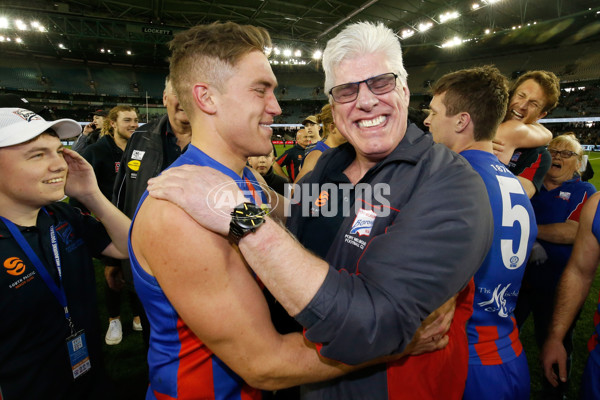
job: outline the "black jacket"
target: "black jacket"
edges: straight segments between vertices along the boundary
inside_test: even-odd
[[[166,130],[168,116],[166,115],[156,122],[144,125],[136,130],[129,140],[121,161],[121,167],[115,180],[112,199],[113,203],[130,218],[132,218],[139,201],[147,186],[147,181],[151,178],[156,176],[167,167],[164,161],[164,152],[162,136]]]

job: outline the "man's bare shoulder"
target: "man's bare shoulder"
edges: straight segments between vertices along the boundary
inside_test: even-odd
[[[141,265],[146,271],[155,276],[164,268],[169,275],[175,272],[169,267],[177,263],[180,272],[186,271],[190,272],[201,268],[205,271],[210,270],[218,270],[225,271],[221,264],[238,252],[234,250],[226,238],[205,229],[190,217],[183,209],[168,201],[148,197],[141,206],[135,219],[131,234],[132,247]],[[238,264],[245,265],[238,255]]]

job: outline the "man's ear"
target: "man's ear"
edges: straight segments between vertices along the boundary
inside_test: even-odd
[[[193,94],[194,100],[197,106],[204,112],[208,114],[212,114],[216,113],[216,108],[213,97],[214,96],[213,89],[206,83],[197,83],[192,90]]]
[[[465,112],[461,112],[457,117],[456,126],[455,130],[460,133],[462,132],[468,127],[471,122],[471,118],[469,113]]]
[[[536,121],[541,119],[545,117],[548,113],[549,112],[543,111],[545,112],[540,113],[537,118]]]

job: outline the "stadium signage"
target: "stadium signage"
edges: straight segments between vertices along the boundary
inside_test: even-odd
[[[171,36],[173,33],[173,31],[168,29],[163,29],[152,27],[143,27],[142,30],[145,33],[150,33],[164,35]]]

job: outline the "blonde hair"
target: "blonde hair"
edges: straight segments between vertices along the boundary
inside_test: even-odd
[[[118,112],[127,112],[132,111],[138,113],[134,107],[131,106],[121,105],[118,106],[114,107],[109,111],[108,115],[104,119],[102,127],[100,136],[108,135],[114,138],[114,129],[111,122],[116,122],[118,118]]]
[[[171,51],[170,64],[170,79],[181,104],[189,116],[194,111],[192,89],[198,81],[207,82],[222,90],[226,82],[235,72],[234,68],[242,57],[254,51],[264,52],[266,48],[272,48],[270,37],[267,31],[263,28],[247,25],[240,25],[233,22],[216,22],[206,25],[198,25],[175,35],[169,46]]]
[[[322,124],[322,133],[323,131],[322,140],[325,141],[331,132],[330,126],[334,124],[332,112],[330,103],[322,107],[321,112],[316,116],[319,123]]]

